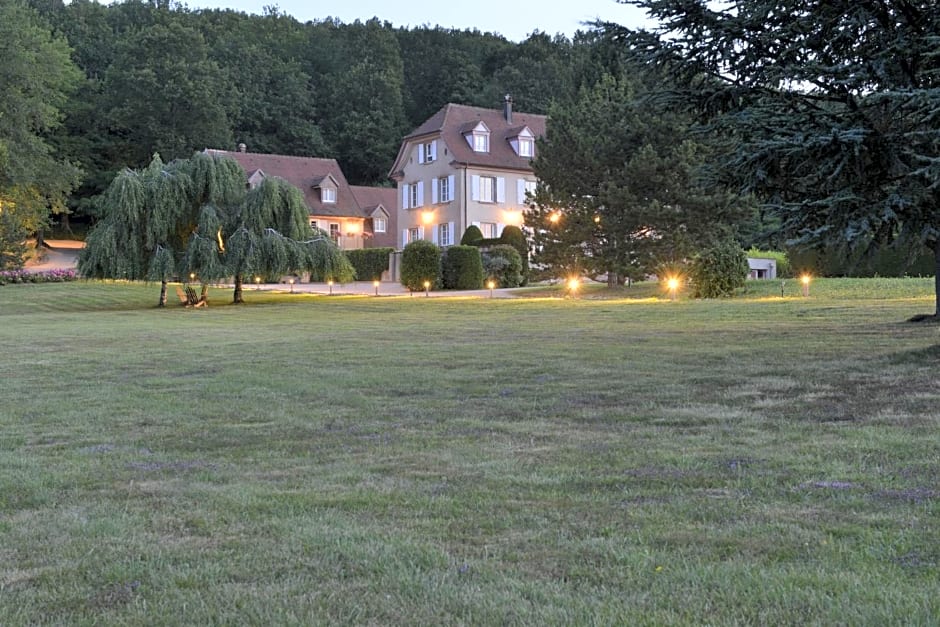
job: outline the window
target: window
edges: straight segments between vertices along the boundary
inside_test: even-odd
[[[438,187],[439,185],[438,196],[439,202],[443,203],[450,202],[453,200],[451,185],[451,177],[443,177],[438,180]]]
[[[432,141],[432,142],[427,143],[420,146],[422,152],[421,157],[422,155],[421,163],[430,163],[436,161],[436,143]]]
[[[479,132],[473,132],[473,150],[476,152],[489,152],[489,136],[487,133]]]
[[[330,223],[329,226],[330,237],[337,241],[340,237],[340,225],[337,223]]]
[[[387,229],[387,220],[384,218],[374,218],[373,223],[373,229],[375,233],[385,233]]]
[[[414,208],[420,206],[419,197],[419,185],[415,184],[409,185],[409,198],[408,207]]]
[[[324,203],[336,203],[336,189],[332,188],[321,188],[321,201]]]
[[[417,241],[421,238],[421,231],[420,227],[411,227],[408,231],[408,241],[409,243]]]
[[[453,244],[452,239],[452,235],[449,223],[440,223],[438,229],[439,227],[439,235],[438,242],[440,246],[449,246]]]
[[[526,157],[534,157],[534,139],[521,137],[519,139],[518,152],[519,156]]]
[[[497,236],[497,225],[494,223],[480,222],[479,227],[485,239],[495,239]]]
[[[479,181],[479,200],[482,202],[496,202],[496,181],[495,177],[480,176]]]
[[[310,219],[310,226],[313,230],[317,230],[319,228],[318,225],[318,221],[315,219]]]

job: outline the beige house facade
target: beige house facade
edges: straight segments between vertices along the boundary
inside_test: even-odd
[[[502,110],[448,104],[404,139],[390,176],[397,184],[398,249],[422,238],[443,247],[458,244],[468,226],[476,225],[487,239],[498,237],[507,225],[522,226],[527,193],[534,192],[536,181],[531,165],[536,149],[536,139],[545,134],[546,116],[513,112],[511,99],[508,95]]]

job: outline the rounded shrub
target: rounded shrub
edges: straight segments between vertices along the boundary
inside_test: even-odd
[[[483,253],[483,266],[486,276],[496,281],[499,287],[507,288],[520,286],[523,280],[522,269],[522,259],[518,252],[512,245],[497,245],[489,248]]]
[[[419,291],[424,290],[425,281],[429,281],[432,288],[439,286],[441,271],[441,252],[438,246],[426,240],[417,240],[405,246],[402,253],[401,284],[411,291]]]
[[[442,263],[443,288],[447,289],[468,290],[482,289],[484,274],[481,252],[477,247],[468,245],[450,246],[444,253]]]
[[[484,238],[481,230],[476,225],[472,225],[466,229],[460,241],[460,245],[466,245],[477,246]]]
[[[689,270],[693,298],[714,298],[732,296],[737,289],[744,287],[749,270],[746,253],[735,240],[728,238],[709,248],[702,251],[692,260]]]

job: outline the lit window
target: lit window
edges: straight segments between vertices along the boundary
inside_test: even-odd
[[[530,157],[534,156],[534,140],[529,138],[519,138],[519,155],[523,157]]]
[[[373,225],[374,232],[379,233],[385,233],[387,229],[387,222],[385,218],[374,218]]]
[[[450,181],[448,177],[443,177],[438,180],[439,190],[439,202],[444,203],[449,202],[453,200],[452,195],[452,191],[450,188]]]
[[[330,188],[321,188],[321,199],[323,203],[336,203],[336,189]]]
[[[329,225],[330,237],[334,239],[334,240],[338,240],[340,236],[340,225],[337,223],[330,223]]]
[[[478,225],[485,239],[494,239],[497,237],[496,232],[496,223],[491,223],[483,222]]]

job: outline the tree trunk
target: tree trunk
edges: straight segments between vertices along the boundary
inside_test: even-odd
[[[159,300],[158,307],[165,307],[167,300],[167,289],[168,287],[166,279],[161,282],[161,287]]]
[[[201,300],[208,306],[208,283],[202,283],[201,296]]]
[[[233,303],[240,304],[244,302],[243,297],[243,286],[242,277],[240,274],[236,274],[234,278],[234,282],[235,286],[234,291]]]
[[[607,276],[607,284],[608,288],[614,288],[619,287],[620,283],[620,275],[616,272],[608,271]]]

